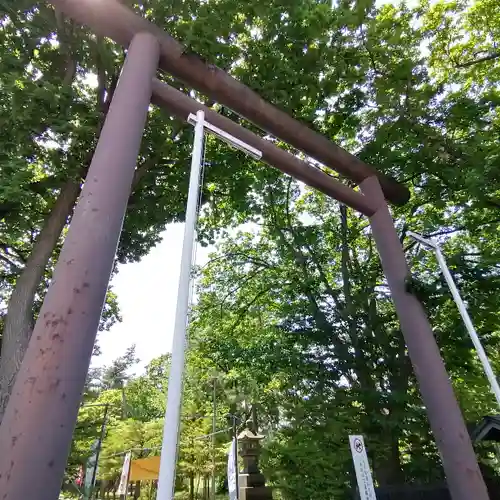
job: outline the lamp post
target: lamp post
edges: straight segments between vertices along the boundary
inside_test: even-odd
[[[499,405],[500,405],[500,387],[474,326],[468,313],[467,308],[461,297],[454,281],[452,277],[438,243],[433,238],[426,238],[414,232],[408,231],[408,235],[427,248],[434,250],[439,265],[458,308],[463,321],[471,338],[487,377],[490,383],[491,389]]]

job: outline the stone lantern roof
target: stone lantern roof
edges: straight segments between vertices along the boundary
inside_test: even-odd
[[[240,441],[251,440],[261,440],[265,438],[265,436],[253,433],[250,429],[247,428],[241,432],[238,436],[238,440]]]

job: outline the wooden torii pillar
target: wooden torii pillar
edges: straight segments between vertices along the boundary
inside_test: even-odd
[[[162,30],[114,0],[52,0],[52,4],[71,18],[130,49],[72,222],[0,427],[0,499],[5,500],[54,500],[58,498],[79,405],[121,228],[149,101],[154,90],[153,100],[170,112],[186,120],[188,111],[195,112],[204,107],[153,79],[157,66],[235,111],[273,135],[278,137],[358,184],[363,194],[351,190],[326,174],[261,143],[263,160],[319,189],[368,216],[422,396],[442,459],[450,491],[454,500],[487,500],[488,496],[462,416],[425,312],[419,300],[404,289],[409,269],[385,199],[403,205],[409,198],[409,189],[384,175],[262,99],[254,92],[220,69],[184,52],[182,45]],[[210,121],[235,136],[246,134],[245,142],[264,140],[210,110],[205,110]]]

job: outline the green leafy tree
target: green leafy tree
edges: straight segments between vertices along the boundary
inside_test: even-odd
[[[347,434],[365,433],[377,484],[442,480],[438,456],[366,220],[209,137],[207,144],[200,236],[203,244],[222,241],[210,263],[201,271],[200,299],[191,328],[191,342],[182,416],[211,415],[214,377],[216,384],[217,427],[224,428],[225,413],[237,413],[243,422],[252,417],[268,436],[263,466],[267,476],[288,500],[341,497],[353,483]],[[406,238],[409,229],[440,238],[458,284],[497,372],[499,323],[494,291],[498,288],[499,118],[497,35],[500,27],[497,1],[423,2],[413,8],[405,4],[376,6],[374,1],[326,2],[233,1],[164,3],[151,0],[132,6],[185,43],[186,51],[200,54],[365,161],[406,183],[413,194],[409,204],[392,212],[466,419],[472,423],[496,408],[470,342],[433,257]],[[3,333],[0,366],[0,391],[4,403],[42,300],[123,61],[123,52],[107,40],[97,39],[45,5],[3,4],[0,119],[3,131],[0,150],[0,261]],[[146,254],[169,221],[183,221],[192,130],[152,108],[146,129],[116,262],[131,262]],[[127,446],[149,442],[149,423],[160,433],[169,361],[166,357],[151,364],[143,375],[131,377],[123,389],[88,389],[85,400],[111,403],[108,448],[117,450],[122,433]],[[211,468],[208,442],[194,438],[210,431],[209,419],[182,420],[180,483],[192,492]],[[97,432],[99,416],[87,407],[79,417],[90,422],[85,434],[75,440],[82,460]],[[255,131],[255,127],[206,97],[166,77],[171,84]],[[113,295],[109,296],[105,326],[118,318]],[[217,450],[227,445],[229,434],[217,436]],[[478,455],[498,467],[486,449]],[[117,364],[113,379],[124,377]],[[247,223],[239,234],[233,229]]]
[[[351,459],[347,443],[347,435],[361,431],[367,437],[376,479],[380,486],[408,481],[432,482],[442,478],[437,455],[388,291],[366,221],[313,192],[302,193],[290,182],[287,186],[277,184],[264,193],[262,203],[263,225],[253,232],[243,232],[226,239],[201,273],[200,298],[195,325],[196,339],[195,350],[228,376],[257,379],[260,405],[269,416],[278,413],[278,426],[269,428],[272,437],[267,453],[268,474],[289,498],[331,497],[346,491],[350,482]],[[494,408],[494,403],[454,304],[438,275],[427,270],[431,256],[410,252],[409,257],[415,259],[415,269],[426,283],[424,301],[437,334],[467,418],[473,422]],[[496,307],[487,305],[488,286],[496,286],[495,270],[486,265],[483,281],[486,295],[477,290],[479,268],[465,282],[474,287],[477,305],[483,305],[481,317],[490,317],[489,327],[496,328]],[[312,451],[313,447],[331,466],[326,469],[318,466]],[[410,219],[401,224],[402,239]],[[325,447],[325,435],[332,438]]]

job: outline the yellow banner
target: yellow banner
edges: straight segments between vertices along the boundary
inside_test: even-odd
[[[160,456],[151,457],[133,460],[131,463],[130,477],[129,481],[131,482],[149,480],[157,480],[159,476]]]

